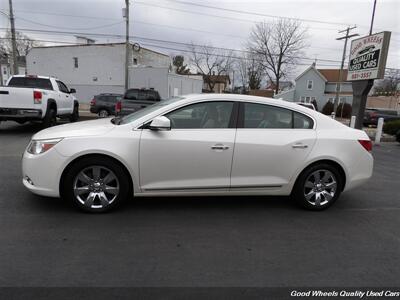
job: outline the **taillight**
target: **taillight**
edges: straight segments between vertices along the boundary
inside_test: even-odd
[[[358,141],[363,147],[363,148],[369,152],[373,151],[372,150],[372,144],[371,140],[358,140]]]
[[[117,101],[115,107],[115,112],[117,113],[121,112],[122,108],[122,104],[121,101]]]
[[[42,102],[42,92],[40,91],[33,91],[34,104],[41,104]]]
[[[96,100],[93,98],[90,103],[90,106],[95,106],[96,104]]]

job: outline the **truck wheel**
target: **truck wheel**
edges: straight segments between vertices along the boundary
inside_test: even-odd
[[[75,104],[73,112],[70,117],[70,122],[74,122],[78,121],[79,117],[79,107],[80,106],[76,105]]]
[[[50,108],[47,112],[44,118],[42,123],[44,128],[55,126],[57,124],[56,111],[52,108]]]

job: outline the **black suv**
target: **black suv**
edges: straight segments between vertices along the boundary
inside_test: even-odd
[[[121,116],[127,115],[153,104],[156,102],[161,101],[161,98],[157,90],[149,89],[128,89],[121,100],[117,102],[115,110],[116,111],[116,115]]]
[[[123,95],[121,94],[105,93],[101,93],[103,94],[95,95],[93,99],[90,103],[90,112],[93,113],[98,114],[100,118],[101,117],[106,117],[110,115],[115,115],[115,106],[118,101],[122,99]]]

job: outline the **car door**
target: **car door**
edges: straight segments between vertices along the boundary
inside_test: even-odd
[[[143,129],[140,144],[140,184],[143,192],[166,191],[201,191],[214,190],[228,191],[230,182],[230,175],[236,129],[234,124],[238,106],[232,101],[210,101],[188,105],[164,115],[171,120],[171,130],[163,131],[156,131],[148,129]]]
[[[59,99],[57,107],[58,113],[65,114],[72,112],[73,104],[72,96],[69,92],[69,90],[63,82],[56,80],[59,90]]]
[[[315,143],[316,133],[314,129],[314,121],[309,117],[305,115],[288,109],[270,105],[255,103],[248,103],[244,102],[240,104],[239,121],[235,143],[235,150],[233,160],[231,180],[231,189],[246,188],[280,188],[287,184],[297,169],[301,167]]]

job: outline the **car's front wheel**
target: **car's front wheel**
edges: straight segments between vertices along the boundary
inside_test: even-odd
[[[128,177],[122,166],[110,159],[105,159],[102,157],[90,157],[79,161],[72,165],[67,172],[63,181],[62,192],[62,197],[68,200],[84,211],[96,213],[105,212],[114,208],[126,199],[129,193],[129,182]]]
[[[341,175],[337,168],[329,164],[323,163],[319,163],[311,166],[302,172],[295,185],[292,195],[299,204],[304,207],[311,210],[322,210],[327,208],[333,204],[338,198],[342,190],[343,182]]]

